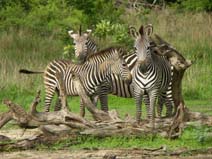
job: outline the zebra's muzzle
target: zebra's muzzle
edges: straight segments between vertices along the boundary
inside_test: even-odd
[[[145,74],[148,70],[149,60],[146,59],[142,61],[138,61],[138,67],[141,72],[141,73]]]

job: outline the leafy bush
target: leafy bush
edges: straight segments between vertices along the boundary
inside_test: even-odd
[[[4,31],[9,28],[18,29],[23,28],[32,30],[39,34],[43,36],[48,36],[53,35],[62,39],[65,43],[69,43],[69,39],[67,31],[71,29],[74,30],[78,30],[80,24],[85,28],[93,28],[97,23],[103,19],[113,22],[120,22],[120,16],[122,12],[122,9],[115,8],[113,4],[113,0],[108,1],[102,0],[66,0],[53,0],[55,1],[47,0],[48,1],[40,0],[35,1],[31,0],[24,0],[20,1],[16,0],[12,1],[13,0],[4,0],[0,2],[0,29]]]
[[[106,39],[106,37],[111,37],[112,41],[112,43],[119,44],[125,46],[132,46],[132,39],[129,37],[128,32],[128,27],[126,25],[117,23],[114,24],[109,21],[105,20],[103,20],[96,25],[96,29],[94,33],[95,35],[96,36],[100,38]]]
[[[67,0],[67,3],[77,9],[81,11],[86,15],[88,16],[87,20],[87,24],[90,26],[95,25],[100,21],[104,19],[105,19],[112,22],[119,22],[120,20],[119,16],[123,13],[123,9],[121,8],[115,8],[114,2],[116,1],[112,0]]]
[[[72,59],[76,60],[73,58],[75,58],[73,53],[74,51],[74,45],[68,44],[64,46],[63,51],[63,58],[71,59],[74,60]]]
[[[6,7],[1,9],[0,12],[0,29],[3,30],[8,30],[10,28],[17,28],[21,26],[24,22],[24,20],[23,20],[26,15],[26,14],[23,9],[20,5],[16,5],[12,6],[6,6]]]
[[[178,8],[179,8],[192,11],[212,11],[212,1],[210,0],[178,0],[179,6],[178,4]]]

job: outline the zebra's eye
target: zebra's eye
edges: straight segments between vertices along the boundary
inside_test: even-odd
[[[85,44],[87,45],[88,44],[88,40],[86,40]]]

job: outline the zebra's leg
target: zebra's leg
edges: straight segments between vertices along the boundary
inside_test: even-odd
[[[165,97],[166,111],[166,117],[171,117],[172,115],[174,103],[172,93],[172,91],[169,87],[169,89],[166,93]]]
[[[46,86],[45,89],[45,112],[49,112],[50,111],[50,107],[52,102],[53,97],[55,93],[55,87]]]
[[[136,104],[136,120],[138,124],[141,122],[141,117],[142,111],[141,113],[142,109],[142,99],[144,92],[138,88],[136,89],[135,87],[134,92],[134,96]]]
[[[106,94],[100,94],[99,97],[101,106],[101,110],[105,111],[103,112],[108,112],[108,95]]]
[[[59,97],[59,91],[56,89],[57,98],[56,103],[54,109],[54,111],[58,111],[61,110],[62,105],[61,101]]]
[[[166,108],[166,117],[171,117],[172,115],[173,110],[173,106],[174,104],[172,100],[168,99],[165,100]]]
[[[95,96],[91,98],[92,103],[97,107],[99,97],[97,96]]]
[[[147,118],[149,119],[151,117],[148,116],[149,112],[148,114],[149,111],[150,103],[148,94],[144,94],[143,98],[145,106],[146,106]]]
[[[80,116],[84,117],[85,115],[85,105],[81,97],[80,100]],[[97,106],[98,98],[98,96],[93,96],[95,97],[91,97],[91,100],[94,105]]]
[[[83,101],[81,97],[80,100],[80,116],[83,117],[85,116],[85,106]]]
[[[158,96],[158,90],[156,89],[154,90],[153,90],[149,92],[150,104],[150,112],[149,110],[150,115],[149,113],[150,119],[150,125],[152,129],[153,133],[155,129],[155,112],[156,100]]]
[[[54,108],[54,111],[58,111],[61,110],[62,104],[60,98],[57,98],[56,104]]]
[[[157,109],[157,114],[160,119],[162,115],[163,105],[165,103],[165,99],[160,95],[158,98]]]

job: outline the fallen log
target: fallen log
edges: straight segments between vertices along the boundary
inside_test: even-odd
[[[9,107],[10,111],[0,115],[0,122],[2,126],[6,124],[9,120],[5,119],[11,119],[15,120],[20,127],[25,128],[32,128],[41,126],[41,130],[45,133],[49,132],[52,134],[69,133],[73,130],[77,131],[81,134],[91,135],[98,136],[129,135],[138,135],[147,134],[152,131],[147,120],[143,120],[138,126],[134,119],[128,116],[123,120],[120,119],[117,112],[113,110],[108,112],[113,120],[99,121],[90,121],[86,120],[75,114],[70,112],[63,109],[61,111],[53,112],[37,112],[36,109],[39,100],[39,96],[38,94],[32,104],[31,112],[29,113],[23,111],[22,106],[15,104],[9,100],[5,100],[4,103]],[[197,121],[204,125],[212,126],[212,117],[199,113],[195,112],[191,112],[186,108],[182,105],[179,105],[177,113],[174,118],[164,118],[160,119],[156,118],[156,132],[166,137],[172,138],[177,137],[181,134],[183,129],[186,125],[192,121]]]
[[[77,89],[77,91],[79,95],[83,101],[83,102],[88,110],[92,115],[95,120],[100,121],[111,121],[113,120],[108,113],[105,112],[96,108],[96,107],[92,102],[86,92],[84,88],[81,83],[80,78],[73,72],[75,79],[74,77],[75,82],[75,86]],[[62,81],[62,79],[59,80]],[[59,74],[58,77],[59,79]],[[62,83],[61,85],[63,85]]]
[[[42,144],[46,145],[50,145],[58,141],[59,140],[63,139],[61,135],[59,136],[53,135],[55,136],[50,135],[38,134],[40,135],[29,137],[31,138],[23,139],[15,141],[0,142],[0,152],[2,151],[19,150],[25,150],[35,148],[37,145]]]
[[[13,112],[10,111],[0,114],[0,129],[7,123],[11,120],[12,120],[12,113]]]
[[[151,134],[152,129],[151,128],[148,121],[144,120],[139,124],[136,123],[135,120],[128,115],[124,120],[121,119],[116,111],[109,111],[108,114],[104,112],[97,109],[92,103],[81,84],[80,80],[76,77],[76,82],[78,85],[78,90],[82,98],[87,105],[88,110],[90,111],[96,121],[89,121],[69,111],[67,105],[66,99],[66,95],[63,88],[63,84],[61,82],[61,89],[59,97],[61,101],[62,105],[62,109],[60,111],[50,112],[39,112],[35,109],[40,102],[40,91],[37,92],[37,94],[30,107],[30,111],[26,112],[21,105],[16,104],[9,100],[4,100],[3,104],[8,105],[9,111],[0,115],[0,128],[6,124],[9,120],[15,120],[20,127],[25,128],[30,128],[39,127],[43,133],[24,141],[14,143],[11,145],[0,145],[1,146],[11,148],[18,147],[29,148],[33,147],[33,144],[37,144],[47,140],[51,140],[51,138],[46,138],[42,136],[67,136],[75,134],[98,136],[98,137],[113,136],[117,135],[120,136],[128,136],[130,135],[139,136]],[[181,103],[178,107],[177,112],[174,118],[156,118],[155,122],[156,124],[155,131],[162,136],[170,138],[174,138],[179,137],[182,133],[185,127],[187,122],[194,121],[201,121],[201,124],[204,124],[212,126],[212,117],[204,115],[200,113],[191,112]],[[57,138],[59,141],[60,137]]]
[[[40,100],[40,92],[39,90],[32,104],[31,105],[31,109],[29,113],[26,112],[21,105],[16,104],[9,100],[4,100],[3,104],[7,105],[10,111],[9,112],[2,115],[0,119],[2,119],[0,122],[2,126],[1,127],[6,124],[9,120],[15,120],[20,127],[27,128],[33,128],[38,127],[42,125],[53,125],[53,124],[57,125],[62,124],[67,125],[71,128],[85,129],[85,128],[89,127],[93,127],[93,126],[90,122],[79,116],[66,110],[62,109],[61,111],[51,112],[37,112],[36,107],[38,104]]]
[[[12,116],[12,119],[16,121],[19,126],[26,128],[30,128],[39,126],[43,133],[36,136],[33,136],[27,139],[17,141],[2,143],[0,141],[0,149],[5,149],[9,150],[16,149],[25,149],[34,148],[38,144],[51,144],[59,140],[63,139],[63,137],[71,138],[75,135],[89,135],[98,137],[117,136],[146,136],[151,134],[151,128],[147,120],[143,120],[139,125],[135,122],[136,121],[128,116],[122,121],[118,116],[118,114],[114,111],[110,112],[113,116],[114,119],[120,119],[114,121],[92,121],[88,122],[86,119],[80,120],[73,117],[72,113],[68,113],[63,110],[62,112],[39,113],[37,112],[35,116],[31,115],[28,113],[24,113],[26,117],[19,118]],[[179,109],[185,107],[179,106],[178,109],[180,110],[178,115],[175,116],[175,118],[164,118],[160,119],[156,118],[156,126],[155,131],[160,135],[171,139],[179,137],[182,133],[188,122],[195,121],[201,121],[202,124],[206,124],[212,126],[211,122],[212,117],[204,115],[190,112],[187,108],[185,112]],[[9,104],[12,109],[14,104],[15,103],[10,102],[5,102]],[[17,115],[17,110],[14,114],[12,115]],[[54,120],[53,115],[57,116]],[[66,117],[70,119],[72,120],[66,120]],[[22,106],[16,105],[17,108]],[[42,117],[45,115],[50,117]]]

